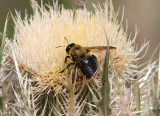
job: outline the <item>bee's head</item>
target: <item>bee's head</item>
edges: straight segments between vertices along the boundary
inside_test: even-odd
[[[71,48],[72,47],[76,44],[72,43],[68,45],[66,49],[66,53],[67,51],[68,55]]]

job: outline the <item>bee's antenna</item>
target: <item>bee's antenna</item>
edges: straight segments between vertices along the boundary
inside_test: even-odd
[[[67,44],[69,44],[69,43],[66,37],[63,38],[67,41]]]
[[[67,44],[69,44],[67,38],[65,37],[63,38],[66,40]],[[66,46],[58,46],[56,47],[54,48],[64,47],[68,47]]]

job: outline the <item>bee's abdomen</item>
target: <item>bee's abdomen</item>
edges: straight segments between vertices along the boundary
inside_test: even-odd
[[[84,75],[86,75],[86,78],[89,79],[93,76],[97,69],[97,60],[95,56],[93,55],[88,57],[87,57],[78,61],[77,64],[78,66],[81,70]]]

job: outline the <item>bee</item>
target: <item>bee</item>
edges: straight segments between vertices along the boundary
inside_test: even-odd
[[[102,50],[107,50],[107,46],[100,46],[86,47],[82,47],[81,45],[73,43],[70,43],[66,48],[67,57],[66,55],[65,60],[65,64],[67,61],[67,59],[71,59],[73,62],[67,65],[61,72],[61,73],[65,71],[67,69],[72,65],[76,65],[86,77],[86,79],[91,79],[94,74],[96,73],[97,69],[97,59],[95,55],[91,54],[91,52],[100,52]],[[109,46],[109,49],[116,49],[115,47]]]

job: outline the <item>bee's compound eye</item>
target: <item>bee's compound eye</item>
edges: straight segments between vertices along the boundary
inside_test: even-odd
[[[69,53],[70,48],[74,46],[76,44],[72,43],[68,45],[66,49],[66,52]]]

